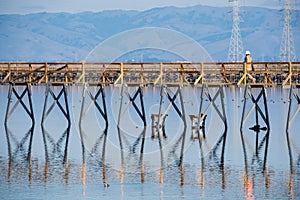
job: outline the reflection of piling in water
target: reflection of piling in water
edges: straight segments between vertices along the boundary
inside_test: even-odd
[[[293,190],[294,192],[293,185],[293,175],[292,170],[289,174],[289,195],[290,199],[294,199],[294,193]]]
[[[249,178],[249,172],[248,167],[249,169],[247,154],[246,145],[245,141],[246,137],[243,132],[243,128],[245,124],[251,113],[255,108],[255,125],[248,129],[255,132],[255,151],[253,155],[251,165],[253,165],[255,160],[260,164],[263,162],[262,168],[264,173],[263,174],[265,178],[265,188],[268,189],[269,187],[269,178],[268,171],[266,165],[269,139],[269,135],[270,129],[268,111],[266,97],[265,88],[261,87],[256,88],[260,90],[258,96],[255,98],[251,89],[248,85],[245,89],[244,98],[244,103],[241,121],[240,132],[244,156],[245,173],[244,180],[245,197],[248,199],[254,199],[253,190],[253,174],[252,178]],[[246,107],[250,98],[252,104],[247,114],[246,113]],[[260,131],[267,131],[259,143],[259,136]],[[265,147],[263,157],[263,161],[261,161],[260,154],[259,152],[262,150],[263,146]],[[259,117],[261,118],[265,125],[266,126],[262,126],[258,123],[260,122]],[[263,102],[262,101],[263,108],[259,105],[261,97]]]
[[[226,189],[226,179],[224,167],[224,163],[225,149],[227,133],[227,120],[225,108],[224,97],[224,87],[220,85],[214,95],[207,85],[203,85],[201,89],[199,109],[198,114],[190,115],[192,132],[191,140],[198,140],[200,153],[201,157],[201,171],[199,179],[199,183],[202,189],[204,189],[205,183],[205,178],[204,174],[205,170],[205,164],[203,144],[207,144],[206,141],[207,137],[205,131],[205,125],[206,125],[205,121],[209,112],[211,108],[213,108],[222,122],[224,126],[224,130],[219,137],[212,149],[210,153],[210,158],[217,158],[216,154],[222,143],[220,158],[216,160],[218,160],[219,164],[219,168],[222,180],[221,181],[222,185],[222,189]],[[206,101],[205,96],[207,99]]]
[[[244,189],[245,197],[247,200],[251,200],[254,199],[253,188],[253,178],[249,178],[248,175],[248,173],[245,173],[244,178]]]
[[[52,138],[50,133],[46,130],[44,126],[42,124],[42,130],[44,146],[45,156],[45,168],[44,172],[45,182],[49,181],[48,180],[48,171],[50,159],[49,158],[49,152],[52,152],[53,157],[57,156],[62,159],[62,163],[64,164],[65,172],[65,177],[66,183],[68,183],[69,175],[68,153],[69,138],[70,132],[70,127],[69,125],[56,142],[53,137]],[[62,143],[65,142],[65,144]]]
[[[4,125],[5,125],[8,148],[9,157],[12,157],[10,137],[11,133],[8,128],[8,121],[11,116],[19,104],[21,104],[21,105],[29,117],[30,117],[32,124],[30,129],[22,140],[20,144],[18,146],[22,147],[26,140],[25,138],[29,137],[30,136],[29,140],[28,151],[27,159],[30,160],[31,158],[31,150],[33,135],[33,131],[35,123],[35,121],[32,103],[32,95],[31,90],[29,84],[27,84],[24,90],[23,90],[21,94],[17,92],[14,84],[10,84],[9,87],[8,96],[8,100],[5,118]],[[11,103],[13,101],[12,96],[14,95],[17,99],[17,100],[14,105],[10,109]],[[27,93],[27,97],[29,106],[27,106],[23,99],[24,98]]]
[[[205,138],[201,138],[199,131],[198,130],[198,134],[197,132],[199,138],[198,143],[199,141],[199,146],[201,158],[200,157],[201,161],[201,170],[200,185],[203,190],[204,188],[205,183],[204,176],[205,164],[204,160],[203,147],[202,142],[204,142]]]
[[[18,153],[21,153],[22,158],[27,161],[28,169],[28,176],[30,183],[32,179],[32,162],[31,158],[32,140],[34,130],[34,126],[31,127],[27,132],[23,138],[19,141],[16,138],[9,129],[7,125],[5,125],[5,129],[7,141],[8,153],[8,170],[7,177],[9,182],[10,180],[12,167],[15,159],[16,156],[17,158]],[[28,148],[27,151],[24,147],[27,141],[28,141]],[[15,149],[13,149],[12,144],[13,142],[15,145]]]
[[[163,170],[164,164],[163,155],[163,151],[161,137],[161,135],[158,131],[158,137],[160,153],[160,157],[161,163],[160,170],[159,183],[163,184]],[[164,98],[163,93],[163,86],[161,86],[160,99],[160,103],[158,117],[158,121],[157,125],[156,130],[159,130],[159,124],[161,120],[160,121],[162,114],[161,115],[162,111],[162,108],[163,96]]]
[[[28,177],[30,182],[32,179],[32,168],[31,153],[33,137],[35,122],[35,121],[32,102],[32,96],[31,89],[29,84],[26,85],[24,90],[22,90],[21,94],[18,93],[14,84],[9,84],[7,108],[6,111],[4,124],[5,128],[7,142],[8,152],[9,161],[8,162],[8,180],[10,180],[11,170],[14,158],[19,152],[23,153],[23,152],[27,154],[24,158],[27,160],[28,166]],[[30,129],[20,141],[17,141],[16,137],[14,137],[8,127],[8,121],[11,116],[12,115],[19,104],[21,104],[21,105],[31,120],[32,124]],[[16,96],[17,100],[11,109],[11,102],[13,101],[13,97],[11,96]],[[27,153],[25,149],[24,150],[24,146],[27,141],[28,140],[28,146]],[[27,94],[28,106],[24,101],[24,100],[26,94]],[[13,150],[12,143],[15,143],[16,147],[14,151]]]
[[[164,181],[163,176],[163,167],[161,167],[159,171],[159,182],[161,185]]]
[[[210,109],[213,107],[217,113],[224,125],[224,131],[219,138],[215,145],[212,149],[212,156],[215,156],[216,152],[218,149],[221,143],[222,143],[222,147],[220,159],[220,164],[223,165],[224,163],[225,147],[226,143],[227,131],[227,119],[225,110],[224,97],[224,88],[223,86],[219,86],[217,92],[212,96],[208,86],[203,84],[200,97],[200,104],[198,116],[198,120],[197,127],[195,127],[197,135],[197,138],[199,138],[199,146],[201,151],[201,138],[200,133],[202,128],[204,130],[204,128],[205,120]],[[204,109],[204,97],[207,97],[209,104]],[[218,98],[221,105],[221,109],[217,106],[217,102]],[[203,137],[205,140],[205,132],[204,132]],[[202,126],[199,125],[202,124]]]
[[[32,136],[34,131],[34,126],[31,127],[20,141],[19,142],[9,129],[8,126],[5,126],[6,136],[7,140],[8,152],[8,156],[13,162],[14,158],[18,155],[16,154],[20,153],[24,155],[21,155],[24,159],[30,161],[31,159],[32,140]],[[28,140],[28,149],[26,150],[24,146]],[[16,144],[15,145],[15,149],[13,151],[12,143]],[[23,154],[25,153],[26,155]]]
[[[139,165],[141,169],[141,183],[144,183],[145,182],[145,178],[144,175],[145,177],[144,162],[143,156],[144,154],[144,147],[145,141],[146,127],[144,127],[144,128],[141,135],[142,135],[142,140],[141,145],[140,156]]]
[[[203,190],[205,185],[205,181],[204,170],[205,169],[204,162],[203,162],[201,167],[201,171],[199,173],[198,171],[200,170],[196,169],[195,170],[195,176],[197,183],[198,184],[199,184],[201,189]]]
[[[143,184],[144,180],[144,169],[143,158],[144,148],[146,129],[147,122],[146,121],[146,117],[144,105],[143,94],[143,89],[141,86],[133,85],[127,85],[123,84],[121,90],[121,98],[119,110],[117,128],[120,147],[121,159],[120,180],[122,184],[124,180],[124,167],[125,163],[124,156],[123,137],[124,137],[121,131],[121,121],[123,117],[129,110],[132,105],[137,114],[143,122],[144,128],[143,130],[130,149],[131,149],[131,153],[135,153],[135,150],[137,146],[141,139],[142,139],[142,141],[140,151],[140,158],[139,165],[141,169],[141,181]],[[125,95],[126,95],[129,101],[129,103],[125,109],[123,109],[124,94]],[[131,95],[129,92],[129,87],[137,89]],[[137,101],[139,98],[139,106],[137,102]]]
[[[93,105],[95,107],[97,112],[99,112],[105,122],[105,126],[102,134],[100,134],[92,148],[91,153],[96,153],[96,152],[101,141],[103,138],[102,154],[101,158],[102,168],[102,177],[103,183],[106,183],[106,171],[105,154],[107,137],[108,127],[108,118],[106,106],[105,95],[104,89],[102,85],[97,85],[97,91],[95,95],[93,95],[89,89],[89,85],[85,84],[83,86],[82,98],[82,102],[79,121],[79,128],[81,140],[82,154],[82,182],[83,186],[85,183],[85,174],[87,158],[86,157],[86,150],[85,142],[84,137],[85,139],[85,134],[83,130],[83,123],[86,116],[89,112]],[[89,97],[91,101],[87,108],[85,107],[86,101],[86,97]]]
[[[179,116],[180,116],[183,121],[184,125],[184,129],[182,135],[182,142],[180,156],[179,162],[179,166],[182,166],[183,160],[184,150],[184,146],[186,134],[186,130],[187,124],[186,120],[185,111],[183,100],[183,96],[182,95],[180,86],[178,86],[179,95],[181,108],[181,111],[177,109],[178,110],[177,112]],[[173,105],[174,106],[175,108],[175,105]],[[174,102],[172,103],[174,104]]]
[[[253,191],[253,177],[251,177],[249,178],[248,162],[246,150],[244,138],[244,135],[241,128],[241,138],[243,150],[244,158],[244,178],[243,176],[244,190],[245,198],[248,199],[252,199],[254,198]]]
[[[65,165],[66,173],[66,177],[68,177],[67,174],[68,173],[67,152],[69,140],[70,128],[71,125],[70,114],[67,95],[67,89],[65,85],[60,85],[52,86],[48,83],[46,86],[45,98],[42,117],[41,124],[43,135],[45,147],[45,153],[47,154],[48,153],[47,148],[47,142],[46,144],[47,139],[48,139],[55,149],[59,150],[58,146],[60,146],[64,138],[65,138],[66,142],[65,143],[65,147],[63,157],[63,162]],[[68,123],[68,127],[67,128],[59,140],[58,140],[56,144],[55,142],[48,133],[45,129],[44,124],[49,115],[55,106],[56,104],[66,119]],[[57,95],[55,93],[52,88],[52,87],[61,87],[61,88]],[[53,101],[52,103],[48,108],[49,96],[53,98]],[[61,98],[63,98],[63,102],[59,102]],[[49,156],[47,155],[46,155],[46,159]]]
[[[256,133],[255,148],[255,156],[256,160],[260,162],[259,153],[259,152],[265,143],[265,149],[263,161],[263,170],[267,169],[266,168],[267,155],[268,149],[269,137],[270,127],[266,95],[264,86],[260,86],[256,89],[260,89],[260,91],[257,97],[256,98],[254,97],[250,86],[246,86],[244,96],[244,103],[242,115],[240,128],[241,132],[241,138],[243,143],[245,139],[243,135],[243,129],[244,125],[252,112],[255,108],[255,122],[256,124],[252,127],[248,128]],[[259,139],[258,134],[259,136],[260,131],[267,131],[259,144]],[[252,104],[247,114],[246,113],[246,107],[249,100],[250,99],[252,103]],[[265,127],[260,125],[259,122],[259,117],[262,119],[265,124]],[[259,102],[262,97],[263,104],[263,108],[260,107]],[[244,156],[246,157],[246,150],[244,148]],[[245,148],[245,145],[242,147]]]
[[[142,162],[140,161],[141,175],[141,183],[144,183],[145,181],[145,170],[144,165],[142,160]]]
[[[86,181],[86,164],[84,163],[82,164],[81,173],[81,179],[82,185],[85,185]]]
[[[122,137],[121,133],[120,126],[121,115],[122,107],[124,92],[124,85],[122,85],[121,94],[121,100],[119,109],[118,122],[117,126],[119,142],[120,148],[121,157],[121,161],[120,178],[120,182],[123,183],[124,179],[124,155],[123,148]]]
[[[248,128],[256,133],[253,135],[255,147],[255,158],[254,156],[255,161],[261,162],[261,164],[263,160],[264,164],[263,165],[265,170],[266,186],[269,185],[267,177],[266,163],[268,150],[268,146],[269,132],[268,123],[264,124],[261,124],[261,119],[266,122],[268,118],[267,114],[268,108],[263,106],[266,98],[264,92],[257,89],[255,93],[250,92],[248,87],[246,96],[247,98],[243,103],[248,105],[250,102],[252,106],[250,109],[254,118],[255,123],[252,127]],[[45,173],[45,180],[47,183],[48,177],[49,158],[48,154],[50,154],[52,149],[55,151],[59,151],[60,154],[63,155],[63,159],[65,164],[66,171],[65,172],[65,177],[67,181],[68,176],[69,170],[68,172],[67,155],[67,147],[68,141],[66,141],[66,145],[64,144],[67,139],[69,135],[68,131],[64,132],[62,136],[59,141],[55,141],[51,138],[51,134],[47,133],[47,132],[42,125],[43,136],[45,147],[45,156],[46,160]],[[145,180],[145,169],[147,173],[147,165],[144,165],[144,160],[143,156],[146,130],[144,125],[144,129],[136,139],[132,146],[132,153],[138,152],[139,144],[141,144],[140,151],[140,159],[139,163],[141,179],[142,184]],[[126,94],[126,87],[124,90],[124,99],[128,97],[130,101],[131,108],[133,107],[134,113],[141,117],[144,123],[146,118],[142,111],[141,107],[138,103],[139,98],[143,99],[142,92],[143,92],[141,88],[137,88],[134,92],[130,94]],[[299,111],[299,98],[296,93],[290,93],[290,99],[289,103],[291,104],[289,108],[289,115],[287,121],[287,131],[290,131],[295,129],[289,128],[293,122],[297,121],[295,113]],[[55,101],[59,101],[62,107],[66,106],[62,103],[64,94],[60,89],[60,93],[54,97],[47,90],[48,96],[48,100],[45,100],[43,115],[44,116],[43,121],[49,118],[50,113],[53,107],[57,105],[58,107],[58,102],[50,102],[52,96]],[[220,103],[215,101],[220,99],[221,95],[222,94],[218,93],[218,97],[215,96],[215,92],[213,96],[211,92],[205,101],[205,88],[202,88],[202,93],[204,97],[200,103],[209,103],[209,107],[213,109],[216,107],[218,108],[217,114],[222,113],[218,117],[222,118],[220,119],[225,119],[223,122],[226,122],[226,114],[223,114],[222,108]],[[175,109],[176,113],[177,111],[176,118],[178,113],[179,116],[181,116],[180,113],[184,113],[180,107],[179,103],[179,99],[176,98],[181,96],[179,92],[175,91],[171,87],[172,93],[168,90],[169,96],[164,93],[164,104],[169,103],[170,109]],[[102,166],[103,170],[102,172],[103,182],[107,181],[106,180],[106,176],[105,153],[105,145],[107,137],[107,126],[102,136],[99,132],[99,138],[98,138],[94,147],[91,152],[97,152],[97,147],[101,148],[99,144],[103,141],[102,158]],[[162,122],[164,128],[168,128],[168,120],[165,127],[165,121],[170,119],[170,115],[169,118],[165,117],[169,114],[165,112],[164,107],[162,107],[160,111],[160,115],[158,114],[151,114],[156,117],[156,121],[155,125],[152,124],[152,128],[159,128],[159,132],[161,130],[164,134],[156,134],[161,136],[161,140],[163,135],[169,134],[164,132],[162,128],[157,125],[159,121]],[[194,123],[191,128],[200,125],[199,128],[203,133],[205,129],[201,129],[205,124],[205,119],[207,115],[207,110],[203,109],[204,105],[200,107],[201,111],[199,111],[200,115],[192,113]],[[244,129],[241,134],[243,142],[247,137],[247,132],[252,132],[245,128],[246,120],[250,118],[250,114],[246,112],[246,108],[250,108],[244,105],[243,110],[243,117],[242,121],[243,127],[240,129]],[[99,113],[101,118],[101,112],[106,113],[101,103],[97,102],[97,98],[100,102],[101,96],[105,101],[105,98],[99,89],[99,95],[93,95],[92,101],[96,101],[92,105],[96,108],[101,107],[97,110],[94,110]],[[201,131],[197,131],[192,135],[195,135],[194,139],[199,138],[199,145],[201,152],[201,160],[203,168],[204,168],[203,152],[201,147],[204,141],[205,133],[201,136]],[[9,157],[14,157],[14,151],[13,147],[15,144],[10,132],[6,130],[8,146],[9,150],[8,151],[11,156]],[[82,112],[80,116],[80,134],[82,134],[84,129],[81,124],[84,120],[87,110],[83,109],[87,107],[87,101],[83,99],[82,102],[84,107],[82,107]],[[287,132],[287,141],[289,147],[290,163],[292,169],[293,164],[292,153],[295,153],[292,148],[294,146],[291,144],[292,136]],[[172,145],[174,140],[178,146],[176,150],[176,154],[180,154],[177,152],[184,149],[184,145],[180,149],[180,144],[184,144],[183,138],[183,132],[179,138],[175,137],[172,141]],[[24,103],[30,113],[30,104],[25,102],[27,95],[28,90],[23,93],[17,95],[21,98],[22,97],[23,104],[22,104],[20,99],[18,105],[23,106]],[[15,105],[13,105],[14,101],[9,100],[9,103],[7,111],[6,125],[7,121],[14,110],[17,110]],[[120,144],[122,151],[126,150],[126,142],[123,138],[127,136],[119,130],[120,132],[120,140],[122,140]],[[222,148],[222,144],[221,142],[225,141],[223,134],[219,139],[216,146],[215,146],[214,150],[216,150],[218,146]],[[166,159],[162,157],[162,162],[160,174],[160,181],[163,182],[163,174],[164,166],[163,159]],[[85,181],[86,161],[85,156],[83,156],[84,164],[82,168],[83,175],[82,176]],[[32,133],[28,133],[24,136],[27,137],[21,141],[26,140],[26,142],[30,141],[30,136],[31,138],[33,134],[33,130]],[[180,173],[180,184],[184,183],[184,173]],[[29,162],[29,177],[32,177],[32,172],[30,166],[33,166]],[[27,143],[19,146],[19,147],[27,150]],[[222,187],[225,186],[225,181],[223,185],[223,179],[225,180],[224,172],[222,174]],[[119,125],[126,121],[120,116]],[[181,151],[178,161],[182,162],[183,158]],[[12,88],[10,89],[11,97],[15,97],[12,95],[15,95]],[[120,174],[123,173],[122,177],[124,178],[124,164]],[[85,93],[85,98],[88,99],[91,94]],[[204,173],[200,176],[203,177],[202,181],[203,179],[203,184],[201,183],[204,187]],[[178,110],[180,111],[179,114],[173,104],[176,104]],[[84,139],[82,139],[83,152],[84,150]],[[294,114],[292,111],[292,108],[297,108]],[[249,158],[249,153],[247,152],[243,154],[247,158],[247,153]],[[292,107],[292,103],[297,105],[298,107]],[[124,160],[122,161],[127,163],[127,159],[121,158]],[[29,149],[27,157],[29,158],[30,154]],[[118,113],[123,114],[124,109]],[[205,137],[210,137],[209,133]],[[138,107],[139,113],[135,108]],[[198,124],[199,119],[202,123]],[[259,94],[258,96],[254,96],[254,94]],[[147,157],[145,153],[145,162]],[[177,97],[173,94],[177,93]],[[246,158],[246,162],[250,162]],[[16,92],[19,92],[16,87]],[[26,110],[26,115],[29,113]],[[106,124],[109,121],[106,119]],[[183,165],[178,166],[183,168]],[[121,104],[125,107],[127,105]],[[57,150],[59,146],[61,149]],[[202,121],[201,117],[204,117]],[[264,154],[260,153],[264,151]],[[291,173],[294,171],[291,169]],[[62,113],[59,109],[60,114]],[[157,118],[160,116],[160,119]],[[8,125],[4,128],[7,128]],[[48,104],[48,108],[46,108],[47,106]],[[225,147],[223,143],[224,149]],[[225,116],[224,118],[221,117]],[[251,153],[250,158],[251,160]],[[245,149],[245,147],[242,148]],[[82,154],[85,155],[85,153]],[[50,109],[49,107],[50,104]],[[141,129],[136,129],[139,130]],[[23,142],[18,142],[21,143]],[[60,150],[63,149],[65,150]],[[224,160],[224,155],[223,158]],[[50,161],[51,163],[51,158]]]
[[[297,90],[293,84],[290,89],[289,96],[289,104],[287,117],[286,126],[286,138],[288,147],[289,159],[290,168],[289,179],[289,197],[292,199],[294,199],[295,195],[294,196],[293,179],[294,170],[293,151],[292,146],[296,147],[293,145],[293,140],[291,136],[290,135],[290,128],[294,121],[300,110],[300,99],[296,91],[297,91]],[[298,154],[298,160],[296,164],[296,165],[300,163],[300,154]],[[298,90],[299,93],[299,88]],[[294,106],[294,110],[293,108]]]
[[[184,124],[184,128],[183,132],[175,144],[173,149],[174,149],[176,148],[180,141],[181,140],[182,141],[181,145],[181,149],[179,159],[178,166],[182,166],[183,158],[184,146],[186,131],[186,119],[184,106],[182,92],[181,94],[181,89],[179,85],[162,85],[161,87],[160,96],[160,100],[159,113],[157,114],[153,114],[151,115],[152,123],[152,138],[158,138],[160,151],[161,164],[160,173],[160,183],[163,183],[163,170],[164,166],[163,153],[162,141],[161,136],[162,136],[166,139],[167,137],[165,131],[165,124],[166,116],[168,116],[168,111],[173,107],[180,118],[183,122]],[[169,103],[163,112],[164,101],[165,97],[169,100]],[[180,101],[180,106],[177,105],[175,101],[178,96]],[[174,94],[170,88],[176,88]],[[171,153],[175,154],[175,149]]]
[[[242,145],[244,157],[244,178],[243,176],[244,190],[245,198],[248,199],[252,199],[254,198],[253,193],[253,177],[251,178],[249,178],[248,161],[246,150],[245,142],[244,137],[244,135],[242,129],[241,130],[240,134],[241,136]]]
[[[67,164],[67,160],[68,148],[69,141],[70,127],[67,127],[58,140],[56,141],[52,138],[50,133],[43,127],[42,126],[43,142],[44,140],[45,155],[46,161],[49,160],[49,149],[48,144],[52,145],[51,146],[50,149],[53,154],[57,154],[58,156],[62,158],[64,164]],[[63,146],[63,142],[65,141],[65,143]],[[62,149],[63,147],[63,151]]]
[[[184,186],[185,181],[184,180],[184,168],[182,163],[179,167],[180,173],[180,185],[183,186]]]

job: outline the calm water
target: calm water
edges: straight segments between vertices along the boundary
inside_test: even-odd
[[[147,87],[143,89],[144,116],[139,94],[136,87],[123,88],[122,98],[122,87],[104,87],[108,122],[107,130],[104,118],[96,107],[91,102],[91,98],[86,94],[83,100],[83,86],[72,86],[67,88],[67,97],[71,126],[62,112],[68,113],[63,95],[59,95],[61,87],[50,88],[58,99],[59,104],[53,104],[53,97],[49,94],[46,106],[47,114],[42,128],[41,124],[45,99],[46,86],[32,86],[31,91],[35,123],[32,127],[32,121],[20,102],[15,108],[16,96],[12,95],[10,110],[14,109],[7,121],[7,127],[4,126],[7,106],[9,86],[0,86],[0,169],[0,187],[1,199],[129,199],[167,199],[171,198],[182,199],[296,199],[300,199],[300,113],[297,114],[290,125],[287,141],[286,126],[289,104],[289,88],[267,88],[265,105],[260,88],[252,89],[251,93],[257,102],[258,124],[264,129],[259,132],[256,145],[256,133],[248,128],[256,125],[256,109],[248,95],[245,103],[244,98],[245,87],[227,87],[223,89],[224,95],[223,104],[218,88],[210,88],[201,101],[201,95],[202,87],[183,87],[180,92],[175,88],[166,88],[161,106],[161,87]],[[205,140],[201,129],[200,140],[192,124],[191,116],[199,113],[202,101],[202,113],[208,114],[205,121]],[[151,117],[155,113],[157,117],[161,109],[162,114],[167,114],[164,125],[165,139],[161,132],[159,138]],[[294,96],[291,109],[293,114],[299,106]],[[93,97],[99,89],[96,87],[87,87]],[[97,102],[101,111],[105,112],[100,94]],[[22,102],[30,109],[26,92]],[[20,96],[25,87],[18,86],[15,90]],[[240,129],[245,104],[244,126]],[[266,121],[268,115],[270,127],[268,132]],[[171,105],[167,95],[174,101]],[[294,90],[295,94],[299,96],[299,90]],[[30,149],[30,139],[32,135],[32,144]],[[144,127],[143,116],[147,125]],[[129,101],[130,96],[135,103]],[[222,152],[224,160],[222,165]],[[154,132],[155,138],[151,137]]]

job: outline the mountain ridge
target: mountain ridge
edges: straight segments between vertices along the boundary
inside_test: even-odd
[[[193,7],[179,8],[174,6],[159,8],[155,8],[143,11],[125,10],[114,10],[98,12],[65,13],[50,13],[44,12],[24,15],[12,14],[0,15],[0,43],[2,44],[0,48],[0,61],[41,61],[45,62],[56,61],[74,62],[83,60],[90,51],[100,43],[114,35],[119,34],[127,30],[146,27],[155,27],[168,28],[179,32],[186,35],[196,41],[207,50],[211,56],[215,61],[226,61],[231,33],[232,25],[232,7],[214,7],[198,5]],[[282,21],[282,13],[278,10],[265,8],[251,7],[241,7],[241,21],[240,26],[244,48],[253,52],[254,61],[278,61],[283,22]],[[295,48],[300,47],[300,25],[299,21],[300,11],[294,11],[293,32],[295,44]],[[297,56],[300,50],[296,49]]]

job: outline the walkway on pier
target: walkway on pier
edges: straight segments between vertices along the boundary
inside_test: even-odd
[[[51,83],[52,85],[63,84],[82,84],[87,83],[91,85],[106,84],[117,84],[156,85],[166,84],[187,85],[196,85],[200,84],[215,85],[244,85],[248,84],[253,85],[274,86],[280,85],[285,86],[295,85],[300,87],[300,62],[258,62],[254,63],[255,71],[247,72],[244,63],[192,63],[184,62],[162,63],[87,63],[83,62],[79,63],[36,63],[14,62],[6,63],[2,62],[0,65],[0,84],[12,83],[21,85],[34,84],[34,85]],[[249,73],[256,78],[256,82],[252,83],[248,78],[247,73]]]

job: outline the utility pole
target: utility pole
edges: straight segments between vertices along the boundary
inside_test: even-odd
[[[285,0],[285,4],[283,9],[284,13],[284,25],[282,34],[282,38],[281,42],[280,51],[279,60],[283,62],[288,62],[295,61],[296,59],[296,57],[294,43],[292,31],[291,20],[292,22],[291,11],[291,7],[290,0]]]
[[[239,62],[243,61],[243,47],[241,34],[239,26],[240,20],[241,22],[239,15],[239,7],[238,0],[229,0],[233,5],[233,24],[230,42],[229,47],[228,58],[226,59],[230,62]]]

